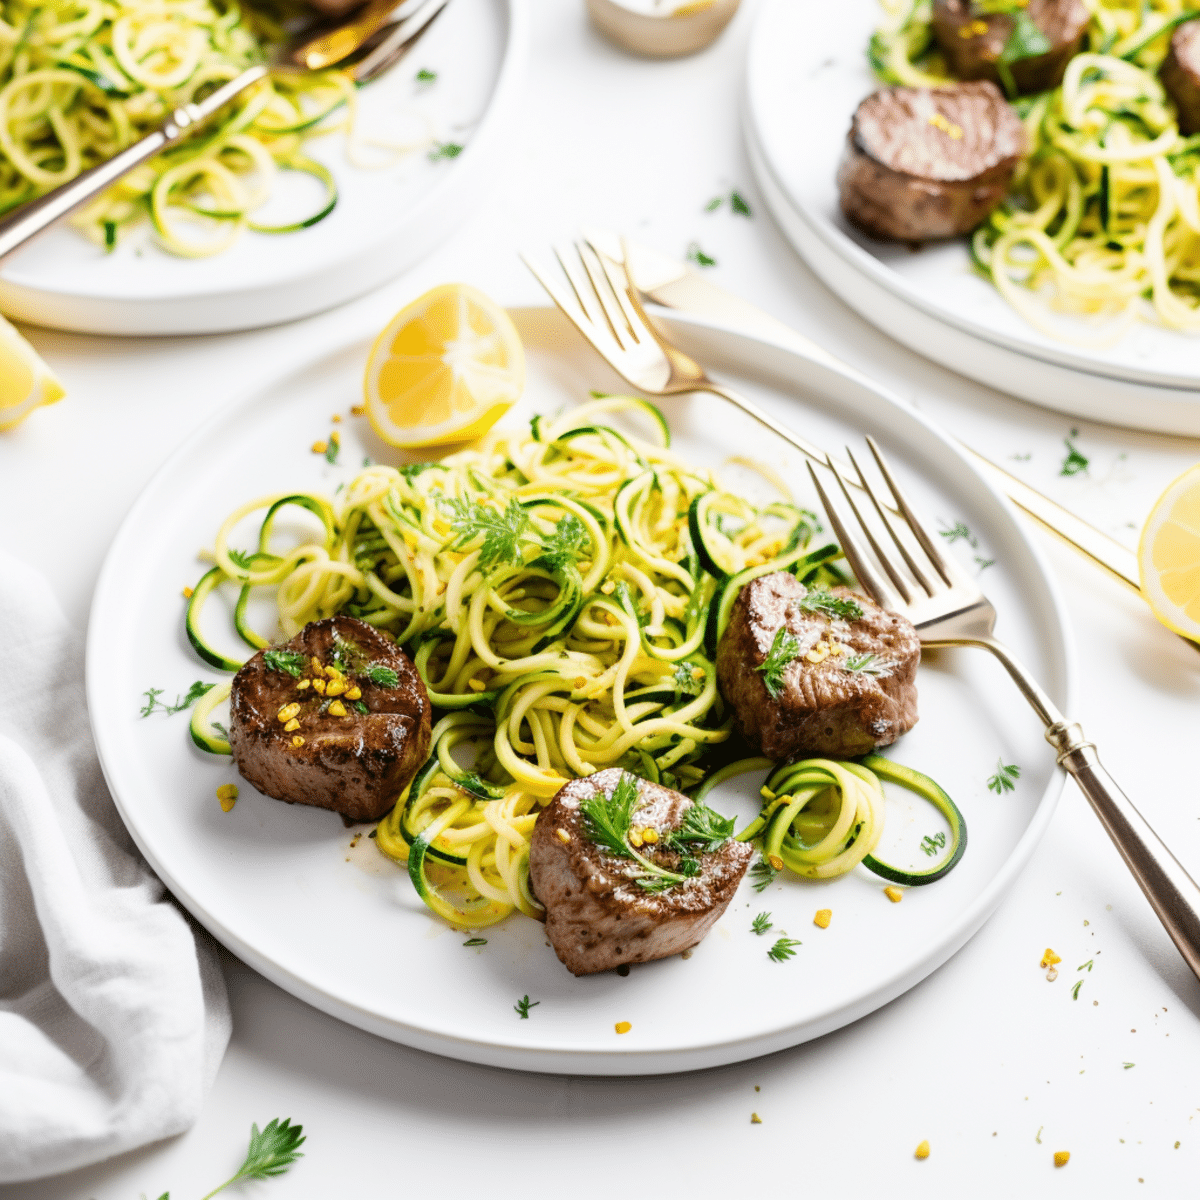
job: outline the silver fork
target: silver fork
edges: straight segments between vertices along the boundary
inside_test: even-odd
[[[581,241],[570,247],[554,246],[554,252],[569,288],[524,252],[522,259],[558,307],[609,364],[630,385],[649,395],[669,396],[698,392],[713,393],[734,405],[807,456],[823,465],[831,460],[825,451],[781,424],[741,394],[714,381],[697,362],[662,338],[647,317],[636,289],[631,287],[621,265],[606,257],[603,262],[590,245]],[[846,463],[837,464],[845,471],[850,471]]]
[[[979,586],[940,545],[935,532],[916,514],[873,438],[866,438],[883,484],[869,478],[850,451],[850,467],[808,465],[825,511],[847,559],[864,589],[881,607],[907,616],[916,627],[922,646],[975,646],[989,650],[1004,666],[1044,724],[1046,740],[1057,750],[1057,761],[1073,775],[1191,970],[1200,978],[1200,888],[1102,766],[1093,743],[1086,739],[1079,725],[1067,720],[1012,652],[992,635],[997,612]],[[839,495],[825,484],[831,473],[837,479]]]

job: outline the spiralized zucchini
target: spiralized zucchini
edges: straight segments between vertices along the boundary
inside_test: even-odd
[[[705,642],[722,588],[754,569],[792,568],[808,581],[828,581],[829,547],[806,557],[812,516],[788,502],[756,508],[671,452],[666,422],[651,404],[628,397],[602,397],[555,418],[534,417],[530,434],[494,431],[480,444],[431,464],[365,467],[333,501],[310,493],[266,497],[238,507],[216,533],[214,570],[242,590],[234,625],[254,650],[269,640],[245,625],[246,597],[258,588],[273,589],[283,636],[291,637],[311,621],[343,612],[391,632],[412,657],[438,714],[430,760],[376,832],[378,848],[408,866],[416,889],[435,912],[461,927],[476,928],[518,909],[530,916],[541,912],[527,885],[529,841],[538,812],[567,780],[615,765],[669,786],[688,788],[705,778],[704,753],[729,738],[731,726]],[[320,521],[321,535],[283,550],[275,528],[292,507]],[[201,608],[213,585],[194,593],[187,623],[193,643],[211,664],[224,657],[207,647],[200,630]],[[622,412],[651,419],[658,438],[649,442],[598,420]],[[265,510],[257,547],[232,552],[228,539],[246,516]],[[693,525],[710,544],[704,562],[693,541]]]
[[[1071,60],[1060,88],[1014,101],[1028,132],[1028,150],[1008,198],[974,234],[970,246],[975,264],[1030,323],[1053,337],[1064,338],[1063,329],[1047,318],[1045,301],[1053,310],[1111,318],[1101,341],[1111,341],[1138,317],[1151,317],[1169,329],[1200,331],[1200,135],[1181,136],[1174,107],[1156,76],[1177,23],[1196,14],[1195,6],[1179,0],[1088,0],[1092,15],[1084,51]],[[885,2],[888,18],[872,40],[869,58],[883,81],[922,87],[946,82],[949,74],[930,34],[931,0]],[[994,1],[980,7],[996,12],[1007,7]]]
[[[160,125],[174,108],[199,99],[263,58],[263,45],[282,39],[282,31],[264,15],[227,0],[7,0],[0,15],[0,214],[69,181],[82,171],[109,158]],[[92,241],[112,247],[130,224],[150,217],[160,245],[179,256],[200,257],[222,252],[247,228],[281,233],[313,224],[332,211],[337,193],[327,169],[300,153],[305,139],[350,126],[355,87],[343,73],[331,71],[307,76],[278,74],[250,89],[193,137],[128,175],[72,219]],[[326,193],[311,216],[280,227],[255,226],[251,215],[267,201],[279,169],[313,174]]]

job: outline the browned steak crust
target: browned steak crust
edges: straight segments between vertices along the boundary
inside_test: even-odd
[[[854,600],[862,609],[862,617],[851,622],[800,609],[799,602],[807,595],[804,585],[784,571],[754,578],[740,592],[717,650],[717,678],[722,695],[733,707],[738,730],[767,757],[780,760],[799,756],[856,757],[888,744],[913,727],[918,719],[915,679],[920,657],[920,641],[910,621],[843,587],[830,589],[835,597]],[[761,670],[781,626],[799,641],[799,652],[784,671],[780,693],[772,698]],[[871,667],[879,673],[846,670],[847,657],[866,654],[876,655]],[[829,650],[819,663],[809,662],[808,653],[820,656],[824,647]]]
[[[1012,13],[975,13],[970,0],[935,0],[933,12],[933,31],[951,74],[960,80],[986,80],[1004,86],[998,63],[1016,22]],[[1029,0],[1024,12],[1051,44],[1047,52],[1012,62],[1007,66],[1019,95],[1031,94],[1048,90],[1060,84],[1069,61],[1081,48],[1090,18],[1089,10],[1083,0]]]
[[[1026,143],[1024,129],[1016,113],[993,84],[979,81],[936,88],[896,87],[881,89],[863,101],[855,112],[837,178],[843,212],[849,220],[871,236],[885,240],[920,241],[953,237],[973,230],[1004,198]]]
[[[429,754],[432,706],[416,668],[391,639],[366,623],[342,615],[310,623],[294,639],[273,649],[302,655],[301,676],[270,667],[263,651],[241,667],[232,684],[230,742],[240,774],[260,791],[283,801],[331,809],[354,821],[382,818]],[[373,682],[363,673],[370,667],[393,671],[398,679],[395,686]],[[337,676],[328,674],[336,647],[342,657],[347,695],[336,686]],[[297,704],[296,728],[287,729],[288,720],[279,720],[281,709]],[[323,664],[320,673],[313,668],[313,658]],[[332,686],[337,696],[320,694]],[[346,715],[336,715],[340,704]]]
[[[1200,20],[1192,20],[1177,26],[1172,35],[1169,52],[1160,69],[1161,81],[1177,108],[1179,128],[1186,136],[1200,131]]]
[[[728,840],[714,852],[700,856],[700,873],[660,893],[647,892],[632,879],[640,868],[634,860],[619,858],[589,839],[580,803],[599,793],[612,794],[624,772],[614,767],[566,784],[539,816],[533,833],[529,861],[531,887],[546,910],[546,933],[560,960],[577,976],[608,970],[624,963],[646,962],[679,953],[699,943],[728,907],[754,852],[750,844]],[[635,822],[663,834],[680,826],[693,801],[663,786],[637,778],[639,804]],[[676,853],[642,850],[661,866],[672,870],[679,862]]]

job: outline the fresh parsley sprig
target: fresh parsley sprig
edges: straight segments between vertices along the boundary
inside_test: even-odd
[[[177,695],[176,702],[171,706],[157,699],[163,694],[163,689],[149,688],[143,694],[147,698],[146,703],[140,710],[141,717],[146,718],[158,709],[162,710],[165,715],[171,715],[189,708],[216,685],[197,680],[182,697]]]
[[[774,962],[782,962],[796,955],[794,947],[802,944],[799,940],[781,936],[767,952],[768,957]]]
[[[824,586],[816,586],[808,589],[807,594],[798,602],[801,611],[818,613],[834,619],[856,620],[862,617],[863,611],[861,607],[855,600],[836,597]]]
[[[764,686],[772,699],[777,698],[783,689],[784,675],[787,667],[800,654],[800,641],[789,632],[785,626],[779,626],[764,662],[756,668],[763,676]]]
[[[441,506],[449,517],[452,529],[459,535],[454,545],[454,549],[461,549],[481,536],[483,540],[480,550],[479,567],[485,567],[499,563],[521,566],[524,560],[523,547],[527,544],[540,544],[539,539],[532,533],[529,512],[514,498],[509,500],[508,507],[499,512],[477,501],[465,498],[441,500]]]
[[[600,792],[584,801],[581,805],[587,832],[592,841],[620,857],[633,857],[633,852],[627,841],[638,797],[636,778],[624,771],[611,795]]]
[[[395,688],[399,686],[399,676],[395,670],[379,662],[369,664],[358,673],[374,685],[390,688]]]
[[[1060,467],[1060,475],[1069,477],[1088,472],[1091,460],[1079,450],[1074,441],[1079,435],[1078,429],[1073,428],[1069,437],[1063,438],[1067,453]]]
[[[297,651],[269,649],[264,652],[263,659],[268,669],[284,673],[296,678],[300,677],[308,661],[307,657],[304,653]]]
[[[1014,781],[1020,777],[1021,768],[1016,765],[1003,763],[1002,759],[997,759],[997,772],[987,780],[987,788],[999,795],[1007,791],[1012,791],[1016,788]]]
[[[513,1006],[520,1019],[529,1019],[530,1008],[540,1005],[540,1001],[531,1001],[527,993]]]
[[[578,562],[584,551],[590,546],[591,538],[582,522],[573,513],[567,513],[556,526],[552,534],[544,540],[544,550],[542,555],[553,569]]]
[[[764,911],[757,914],[753,920],[751,930],[756,935],[761,936],[773,928],[773,924],[770,919],[772,913]]]
[[[778,872],[765,858],[760,858],[752,866],[749,873],[753,883],[754,891],[761,893],[777,878]]]
[[[853,673],[860,673],[872,676],[879,676],[887,673],[887,664],[880,661],[878,655],[871,653],[861,653],[846,656],[842,661],[841,665],[844,670]]]
[[[234,1175],[207,1194],[202,1200],[207,1200],[234,1184],[248,1179],[261,1180],[284,1174],[303,1155],[298,1148],[306,1141],[301,1125],[291,1125],[290,1119],[272,1120],[261,1132],[256,1124],[252,1124],[250,1141],[245,1160]],[[169,1194],[165,1193],[159,1200],[169,1200]]]
[[[670,833],[668,843],[672,845],[687,844],[693,852],[703,854],[712,853],[719,849],[733,834],[736,822],[735,818],[724,818],[714,810],[699,802],[694,802],[687,811],[679,828]]]
[[[945,833],[940,831],[932,836],[927,835],[923,837],[920,848],[927,856],[935,856],[941,848],[945,847],[946,841]]]

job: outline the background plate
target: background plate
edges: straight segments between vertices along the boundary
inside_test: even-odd
[[[504,147],[506,126],[518,102],[528,42],[527,0],[454,0],[405,59],[359,94],[363,131],[386,137],[392,129],[413,130],[417,112],[428,118],[437,140],[466,146],[457,159],[432,161],[422,149],[379,171],[356,167],[347,160],[343,134],[308,141],[304,152],[328,165],[339,184],[339,203],[330,216],[312,228],[285,235],[244,234],[227,252],[191,261],[158,249],[147,226],[108,255],[66,224],[52,230],[7,260],[0,276],[0,307],[7,315],[36,324],[85,332],[129,335],[210,333],[269,325],[320,312],[373,289],[408,268],[453,233],[485,194]],[[278,187],[315,189],[307,176],[283,176]],[[438,72],[436,83],[420,89],[413,78],[421,67]]]
[[[835,175],[853,112],[861,100],[880,85],[868,68],[865,49],[881,13],[876,0],[851,0],[833,7],[811,0],[764,0],[749,46],[744,119],[751,161],[770,208],[790,240],[816,273],[851,306],[891,336],[931,358],[988,385],[1073,415],[1166,432],[1200,435],[1200,338],[1140,321],[1113,345],[1094,349],[1054,339],[1031,326],[1011,308],[991,284],[972,272],[965,240],[927,245],[915,253],[905,245],[876,242],[850,227],[840,212]],[[1061,328],[1077,340],[1095,341],[1097,331],[1082,319],[1059,318]]]
[[[917,983],[958,949],[985,920],[1027,860],[1050,819],[1064,781],[1028,708],[991,657],[960,650],[927,654],[919,679],[922,722],[888,753],[936,777],[958,801],[970,826],[970,844],[960,866],[940,884],[909,890],[897,906],[883,898],[883,881],[861,870],[828,885],[779,879],[759,896],[745,883],[724,918],[692,955],[635,967],[625,978],[611,973],[576,980],[558,963],[538,923],[518,916],[484,932],[488,945],[476,950],[423,907],[404,873],[379,855],[363,826],[347,830],[331,812],[281,805],[244,784],[233,812],[222,813],[214,789],[237,776],[230,763],[194,749],[183,716],[139,718],[142,691],[158,686],[169,698],[211,672],[199,663],[184,637],[182,589],[205,569],[196,559],[226,514],[244,500],[282,488],[335,489],[369,457],[394,462],[361,421],[343,421],[342,465],[330,466],[308,447],[329,432],[330,415],[358,402],[367,340],[323,357],[219,413],[166,463],[132,509],[108,553],[91,613],[87,663],[89,708],[103,768],[125,823],[166,885],[226,946],[277,984],[340,1019],[408,1045],[483,1064],[564,1073],[645,1074],[699,1068],[745,1059],[815,1037],[863,1016]],[[979,545],[954,549],[996,560],[986,571],[986,585],[1001,614],[1001,632],[1068,712],[1070,664],[1063,612],[1042,560],[1009,508],[918,413],[892,404],[862,384],[765,342],[674,317],[663,319],[675,337],[771,411],[831,448],[870,431],[881,439],[918,504],[947,522],[967,521]],[[590,388],[622,387],[556,312],[534,308],[513,312],[529,352],[527,394],[508,419],[516,422],[584,400]],[[777,467],[809,503],[807,473],[793,451],[766,439],[752,421],[714,397],[668,400],[676,451],[715,468],[733,454],[748,454]],[[909,804],[893,796],[883,851],[903,863],[938,825],[929,808]],[[757,777],[718,790],[709,802],[746,820],[756,810]],[[1016,790],[998,798],[985,787],[999,757],[1023,767]],[[803,940],[794,959],[777,965],[765,956],[771,941],[784,932]],[[766,939],[750,934],[750,921],[759,910],[770,910],[775,927]],[[821,931],[811,921],[819,907],[833,909],[833,925]],[[520,1021],[512,1005],[525,994],[539,1004]],[[632,1021],[632,1032],[616,1036],[616,1021]]]

